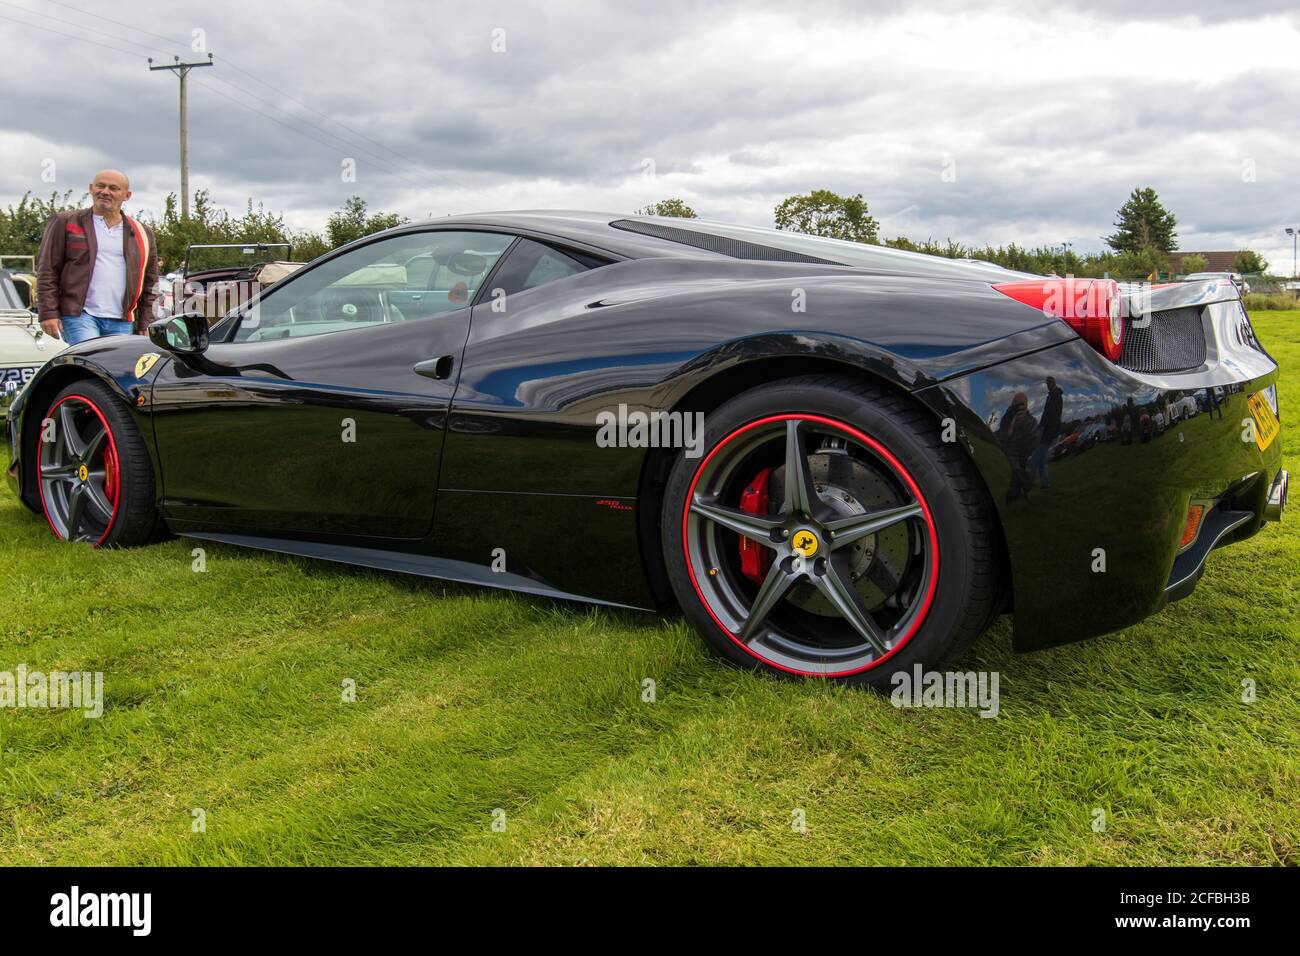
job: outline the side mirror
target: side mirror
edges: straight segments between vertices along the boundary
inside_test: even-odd
[[[151,342],[161,348],[179,355],[199,355],[207,350],[209,342],[208,320],[202,313],[187,312],[154,321],[148,325],[148,336]]]

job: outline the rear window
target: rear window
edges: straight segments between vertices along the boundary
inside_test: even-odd
[[[521,238],[511,250],[493,280],[494,289],[500,289],[507,294],[515,294],[608,264],[604,261],[573,250],[563,250],[526,238]]]
[[[621,219],[610,222],[611,227],[689,245],[737,259],[847,266],[881,272],[905,274],[943,274],[967,278],[986,278],[996,281],[1023,274],[986,262],[959,261],[877,245],[825,238],[780,230],[699,220],[644,218]]]

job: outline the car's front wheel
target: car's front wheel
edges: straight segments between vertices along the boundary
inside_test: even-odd
[[[54,533],[63,540],[91,543],[95,546],[128,546],[145,543],[157,537],[159,527],[153,471],[147,449],[122,400],[103,384],[89,379],[72,383],[55,396],[39,424],[36,459],[38,491],[43,511]]]
[[[887,689],[891,675],[919,663],[931,670],[964,650],[990,622],[998,595],[998,542],[987,492],[961,448],[944,440],[938,423],[909,399],[881,386],[832,376],[809,376],[772,383],[739,395],[707,416],[703,452],[697,459],[679,455],[669,479],[662,517],[662,540],[670,581],[686,616],[717,651],[735,663],[787,674],[828,677]]]

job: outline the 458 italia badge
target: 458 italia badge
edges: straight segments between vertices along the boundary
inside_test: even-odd
[[[135,365],[134,371],[137,378],[143,378],[161,356],[157,353],[145,353],[139,357]]]

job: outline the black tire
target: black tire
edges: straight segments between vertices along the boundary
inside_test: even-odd
[[[42,510],[55,535],[62,539],[87,542],[97,547],[131,547],[159,539],[163,524],[156,508],[154,473],[147,448],[124,402],[107,386],[95,380],[87,379],[71,383],[56,395],[42,416],[36,448],[36,482]],[[86,454],[78,455],[66,432],[70,420]]]
[[[668,479],[661,518],[661,539],[670,583],[687,619],[715,651],[732,663],[788,676],[821,676],[889,691],[892,675],[918,665],[932,671],[965,652],[999,611],[1000,539],[989,494],[961,448],[943,440],[939,422],[907,397],[883,386],[831,375],[812,375],[766,384],[734,397],[706,417],[702,455],[692,459],[679,452]],[[810,507],[829,517],[814,523],[811,544],[796,520],[770,531],[770,563],[766,571],[743,570],[739,550],[745,537],[726,527],[736,516],[735,487],[754,494],[754,463],[771,462],[780,427],[788,435],[780,465],[757,478],[789,474],[795,447],[806,464]],[[859,592],[861,610],[871,602],[861,595],[883,572],[890,581],[884,535],[891,534],[900,573],[893,598],[887,592],[864,625],[851,600],[843,612],[845,585]],[[835,472],[884,491],[871,507],[831,483]],[[898,524],[855,539],[865,520],[891,512],[915,512],[891,520]],[[741,642],[760,603],[766,607],[754,629],[769,635],[749,646]],[[763,601],[769,574],[798,582],[774,585],[772,602]],[[855,659],[846,626],[865,638]],[[814,549],[812,557],[789,551],[798,542]],[[876,617],[898,617],[891,632]],[[769,504],[769,525],[780,508]],[[781,503],[794,508],[787,488]],[[823,630],[848,637],[821,637]]]

